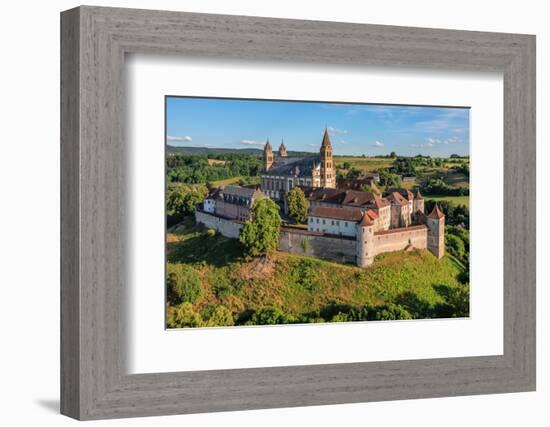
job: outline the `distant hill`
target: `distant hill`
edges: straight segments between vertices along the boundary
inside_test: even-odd
[[[244,148],[240,149],[234,148],[218,148],[196,147],[179,147],[167,145],[167,153],[178,153],[202,155],[206,155],[210,154],[214,155],[225,154],[235,154],[254,155],[261,156],[263,153],[263,149],[255,148]],[[288,151],[289,157],[304,156],[310,156],[315,155],[318,153],[306,152]]]

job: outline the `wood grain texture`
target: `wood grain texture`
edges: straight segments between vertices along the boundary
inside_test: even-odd
[[[62,413],[78,419],[93,419],[282,407],[535,390],[535,36],[294,20],[90,7],[82,7],[62,13],[62,88],[61,105],[62,127],[62,305],[62,366],[61,391]],[[126,228],[127,146],[124,136],[125,102],[124,55],[128,53],[173,54],[187,57],[288,62],[298,66],[317,63],[325,67],[358,67],[372,65],[469,70],[501,71],[504,76],[504,171],[504,355],[498,356],[381,362],[130,375],[126,373],[125,289],[129,275],[126,254],[129,236]]]

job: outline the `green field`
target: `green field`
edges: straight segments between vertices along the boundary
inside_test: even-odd
[[[461,284],[458,278],[462,271],[460,265],[448,257],[438,260],[427,250],[387,253],[377,257],[372,267],[363,270],[355,266],[278,252],[266,258],[247,260],[242,257],[242,250],[238,241],[209,233],[190,219],[168,230],[167,241],[167,256],[170,268],[179,268],[191,277],[198,277],[201,286],[191,306],[188,302],[182,317],[191,316],[195,323],[184,326],[216,326],[216,323],[201,323],[199,319],[207,319],[216,308],[222,306],[226,313],[230,313],[233,323],[238,325],[249,324],[296,323],[359,320],[383,320],[397,318],[453,317],[468,314],[468,285]],[[168,319],[174,318],[176,310],[168,308]]]
[[[247,184],[258,184],[260,181],[260,177],[253,176],[249,177],[245,176],[238,176],[230,178],[224,180],[220,180],[211,182],[212,187],[218,187],[235,184],[238,184],[239,181],[242,180]]]
[[[364,172],[370,172],[381,169],[391,167],[395,159],[387,158],[374,158],[350,156],[336,156],[334,160],[336,167],[342,167],[344,163],[349,163],[351,167],[360,170]]]
[[[440,196],[424,195],[425,199],[429,200],[440,201],[445,201],[452,202],[458,205],[464,205],[469,208],[469,200],[470,200],[469,196]]]

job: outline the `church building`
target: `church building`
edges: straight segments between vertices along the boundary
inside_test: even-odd
[[[289,157],[286,148],[282,141],[278,151],[277,156],[275,156],[269,140],[265,144],[263,155],[263,168],[261,176],[261,189],[266,195],[275,200],[284,200],[284,194],[296,186],[319,188],[336,188],[336,173],[334,164],[332,147],[327,129],[325,129],[319,153],[319,155],[303,157]]]

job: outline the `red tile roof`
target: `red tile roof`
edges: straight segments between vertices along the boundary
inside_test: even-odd
[[[395,191],[394,191],[387,196],[387,199],[401,205],[408,204],[408,202],[399,192]]]
[[[370,226],[374,225],[374,223],[372,219],[370,218],[368,213],[366,212],[365,212],[361,221],[359,224],[361,226]]]
[[[445,217],[445,216],[436,203],[432,211],[428,216],[427,214],[427,218],[434,219],[440,219]]]
[[[308,216],[319,217],[324,218],[344,220],[357,222],[361,220],[364,214],[359,210],[346,208],[340,208],[326,207],[320,206],[322,207],[316,207],[312,209]]]
[[[369,209],[366,213],[368,215],[370,219],[374,220],[378,218],[380,216],[374,211]]]

